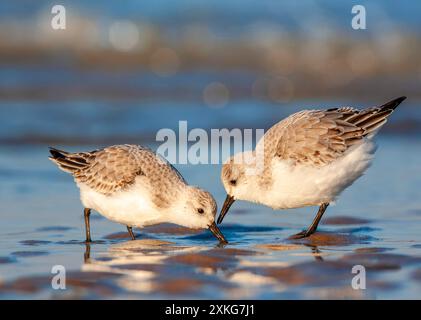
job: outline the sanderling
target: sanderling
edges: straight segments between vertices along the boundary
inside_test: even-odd
[[[136,239],[131,227],[141,227],[167,222],[193,228],[208,228],[220,242],[226,243],[224,236],[215,224],[215,217],[217,206],[215,201],[210,193],[194,186],[189,186],[178,171],[168,162],[149,149],[140,146],[130,145],[117,145],[89,152],[70,153],[50,147],[51,160],[56,163],[61,170],[72,174],[79,189],[81,201],[84,206],[84,213],[86,232],[86,242],[91,242],[89,217],[92,209],[96,211],[110,220],[126,225],[131,238]]]
[[[291,237],[297,239],[306,237],[314,233],[328,205],[346,188],[362,175],[369,166],[375,151],[375,145],[372,138],[386,122],[387,118],[406,97],[400,97],[381,106],[358,110],[351,107],[343,107],[324,110],[306,110],[293,114],[272,127],[257,144],[255,150],[234,155],[222,166],[221,179],[227,194],[217,222],[221,223],[224,217],[235,200],[246,200],[266,205],[275,209],[284,209],[308,206],[319,206],[317,214],[309,228]],[[259,151],[263,156],[263,164],[261,173],[253,175],[245,173],[254,163],[243,161],[247,157],[255,157]]]

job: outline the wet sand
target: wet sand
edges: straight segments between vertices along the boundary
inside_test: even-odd
[[[412,254],[399,253],[400,249],[388,241],[386,248],[384,242],[371,236],[369,232],[322,231],[307,239],[290,241],[286,237],[292,230],[258,229],[251,232],[260,239],[256,244],[244,242],[238,234],[243,233],[244,226],[228,225],[223,229],[231,241],[229,245],[222,247],[199,231],[192,231],[181,227],[165,224],[138,231],[139,240],[130,241],[126,232],[105,234],[88,246],[81,241],[58,241],[58,231],[62,237],[71,237],[72,229],[52,227],[38,228],[31,237],[42,236],[50,240],[25,239],[19,242],[20,249],[0,258],[1,271],[19,264],[28,266],[45,263],[49,270],[54,260],[53,255],[59,256],[61,251],[76,260],[76,267],[66,269],[66,290],[55,290],[51,288],[52,275],[48,271],[5,279],[3,272],[0,287],[0,298],[51,298],[55,299],[144,298],[160,299],[165,298],[258,298],[283,299],[308,298],[325,299],[331,298],[358,299],[404,297],[421,291],[421,255],[415,254],[420,249],[412,247]],[[367,290],[354,290],[350,284],[354,275],[350,272],[355,265],[362,265],[367,269]],[[345,216],[335,218],[335,225],[354,227],[364,225],[366,221]],[[189,241],[192,234],[204,236],[202,240]],[[403,246],[410,250],[412,241]],[[327,227],[322,225],[321,230]]]

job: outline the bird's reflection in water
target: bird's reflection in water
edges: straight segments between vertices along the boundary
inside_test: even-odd
[[[86,264],[90,263],[90,256],[91,248],[90,243],[86,242],[85,245],[84,259],[84,263]]]
[[[322,256],[322,252],[318,247],[317,245],[307,244],[305,244],[305,246],[310,248],[313,256],[314,257],[316,261],[324,261],[323,257]]]
[[[237,248],[233,246],[222,246],[218,245],[206,246],[179,246],[173,243],[151,239],[144,239],[140,240],[130,241],[110,245],[105,252],[96,252],[94,243],[85,245],[83,272],[100,272],[118,275],[115,283],[119,288],[132,293],[146,294],[157,293],[162,295],[192,291],[211,286],[223,288],[223,297],[230,298],[242,298],[254,296],[268,289],[279,292],[284,291],[286,286],[270,273],[274,270],[291,267],[290,259],[305,248],[310,248],[308,255],[312,255],[316,261],[323,261],[322,254],[318,246],[307,244],[298,246],[278,245],[266,247],[268,251],[278,253],[275,260],[273,255],[262,252],[260,248],[255,250]],[[95,253],[95,257],[91,256],[91,251]]]

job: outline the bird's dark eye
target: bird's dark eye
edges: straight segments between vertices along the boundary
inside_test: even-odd
[[[199,214],[203,214],[204,212],[205,211],[201,208],[200,207],[197,211]]]
[[[236,185],[237,181],[235,180],[230,180],[230,184],[234,186]]]

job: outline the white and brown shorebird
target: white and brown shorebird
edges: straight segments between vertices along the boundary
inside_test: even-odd
[[[314,233],[328,205],[337,198],[339,194],[363,174],[370,164],[376,149],[372,138],[386,122],[388,117],[406,97],[400,97],[381,106],[360,110],[349,107],[332,108],[325,110],[306,110],[295,113],[271,127],[257,144],[255,150],[234,155],[222,166],[221,179],[227,194],[217,222],[221,223],[229,209],[235,200],[245,200],[265,205],[275,209],[285,209],[309,206],[319,206],[318,212],[311,225],[305,230],[291,237],[295,239],[304,238]],[[258,161],[251,161],[246,159],[257,159],[259,153],[263,159],[260,172],[247,169],[254,169]]]
[[[219,241],[223,243],[227,242],[215,222],[215,218],[217,207],[215,200],[210,193],[199,188],[188,185],[181,175],[170,163],[147,148],[134,145],[115,145],[96,151],[72,153],[50,148],[50,159],[57,164],[60,169],[73,175],[75,181],[80,190],[80,197],[83,205],[86,231],[86,242],[91,242],[89,217],[93,209],[110,220],[125,225],[132,239],[136,239],[131,227],[141,227],[167,222],[197,229],[205,228],[210,230]]]

